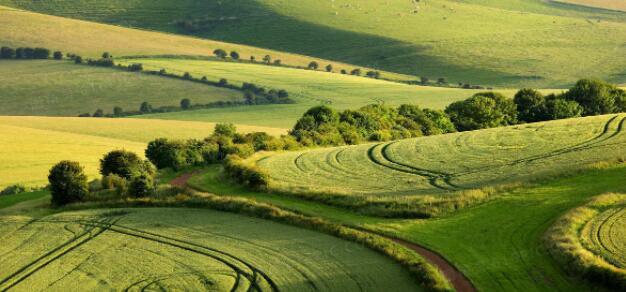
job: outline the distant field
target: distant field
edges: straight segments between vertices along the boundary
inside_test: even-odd
[[[214,50],[219,48],[229,51],[237,51],[245,60],[254,55],[260,61],[267,53],[274,59],[281,59],[284,64],[296,66],[307,66],[313,59],[323,65],[330,63],[336,68],[352,68],[352,65],[299,55],[235,44],[157,32],[133,29],[117,26],[88,22],[17,10],[8,7],[0,6],[0,46],[7,46],[18,47],[22,46],[35,47],[39,46],[48,48],[52,50],[60,50],[91,57],[100,57],[104,51],[109,52],[114,56],[161,55],[177,55],[212,56]],[[383,76],[399,79],[413,78],[405,75],[383,72]],[[82,11],[97,11],[93,3],[88,3],[89,8],[78,8]],[[107,13],[113,11],[114,3],[104,5]],[[131,3],[126,1],[118,1],[118,3]],[[73,4],[65,7],[79,7]]]
[[[556,2],[560,2],[564,3],[581,5],[586,6],[606,9],[617,10],[626,12],[626,2],[619,0],[553,0]]]
[[[133,60],[127,62],[141,62],[147,69],[158,70],[162,68],[181,75],[187,72],[198,78],[205,76],[211,80],[223,78],[234,84],[250,82],[270,88],[286,89],[298,103],[290,105],[277,105],[201,110],[181,113],[171,113],[142,116],[142,118],[176,119],[185,120],[199,120],[217,122],[227,121],[266,126],[291,128],[299,117],[310,107],[324,103],[337,109],[357,108],[370,104],[381,103],[396,105],[404,103],[416,104],[422,107],[442,109],[454,101],[467,98],[482,90],[470,90],[450,88],[415,86],[362,77],[308,70],[239,63],[159,58]],[[497,90],[508,96],[513,96],[516,90]],[[547,93],[555,90],[546,90]]]
[[[136,111],[144,100],[155,106],[178,106],[181,99],[188,98],[197,103],[206,103],[218,101],[238,101],[243,99],[243,94],[239,91],[210,86],[179,80],[98,67],[74,65],[67,61],[12,61],[0,60],[0,115],[64,115],[75,116],[84,112],[92,113],[98,108],[103,109],[105,113],[112,113],[113,107],[119,106],[128,111]]]
[[[383,256],[360,245],[315,232],[269,221],[209,210],[179,209],[123,209],[68,212],[36,219],[25,216],[3,216],[0,221],[0,231],[3,235],[0,256],[3,267],[0,271],[0,289],[20,291],[45,290],[120,290],[131,291],[154,290],[267,291],[377,291],[393,286],[395,291],[420,291],[419,286],[406,270]]]
[[[595,162],[626,157],[624,147],[626,140],[623,130],[626,126],[626,115],[609,115],[565,120],[425,137],[381,143],[284,153],[271,154],[256,163],[271,176],[270,185],[272,189],[294,193],[309,192],[327,192],[392,200],[426,194],[444,194],[448,192],[483,187],[489,185],[540,178],[564,172]]]
[[[47,174],[50,167],[59,161],[65,159],[79,161],[86,169],[88,175],[93,178],[98,172],[98,166],[99,160],[106,152],[117,149],[126,149],[143,155],[146,143],[151,140],[159,137],[180,138],[204,138],[212,133],[214,125],[210,123],[125,119],[65,118],[23,117],[0,117],[0,151],[0,189],[10,184],[21,183],[31,186],[41,186],[47,184]],[[257,131],[264,131],[276,135],[286,133],[281,129],[252,127],[248,126],[239,126],[239,130],[244,132]]]
[[[29,0],[0,0],[2,4],[58,15],[133,27],[138,27],[183,34],[292,52],[430,78],[445,77],[452,81],[507,87],[533,86],[546,88],[561,87],[571,84],[581,77],[599,77],[618,83],[626,82],[626,55],[621,53],[626,35],[626,19],[623,13],[571,5],[564,5],[542,0],[483,0],[461,1],[448,0],[428,1],[391,0],[337,0],[333,1],[303,0],[298,1],[266,0],[197,1],[193,0],[138,0],[134,1],[60,0],[41,1]]]

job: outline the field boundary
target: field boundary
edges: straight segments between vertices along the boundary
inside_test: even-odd
[[[602,212],[615,207],[626,206],[626,195],[620,194],[605,194],[593,198],[585,204],[571,210],[557,220],[544,237],[544,243],[550,254],[570,272],[581,275],[588,280],[594,282],[604,285],[608,288],[620,290],[626,289],[626,269],[617,267],[610,263],[604,258],[585,247],[582,241],[581,236],[584,228],[594,217],[599,216]]]

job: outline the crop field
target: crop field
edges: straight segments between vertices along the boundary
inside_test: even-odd
[[[229,51],[237,51],[245,60],[254,55],[260,61],[267,53],[275,59],[281,59],[284,64],[295,66],[307,66],[311,61],[315,60],[321,64],[331,63],[335,68],[350,68],[350,66],[340,62],[335,62],[317,58],[260,48],[158,32],[134,29],[117,26],[58,17],[0,6],[0,45],[15,47],[44,47],[53,50],[60,50],[89,57],[99,57],[106,51],[117,57],[124,56],[167,55],[212,56],[214,50],[219,48]],[[409,76],[394,73],[382,72],[383,76],[398,79],[409,79]],[[95,3],[89,3],[90,8],[78,8],[82,11],[95,11]],[[106,11],[113,11],[112,5],[105,7]],[[130,3],[125,0],[117,3]],[[178,5],[177,1],[171,4]]]
[[[581,231],[581,242],[589,249],[610,263],[622,269],[626,269],[626,200],[621,204],[617,204],[605,210],[593,217],[585,226]]]
[[[622,84],[626,79],[624,69],[626,58],[620,53],[626,33],[626,19],[622,12],[594,9],[539,0],[414,1],[343,0],[331,1],[308,0],[296,1],[268,0],[205,1],[201,3],[193,0],[175,1],[166,0],[114,1],[77,0],[65,1],[1,0],[3,4],[62,16],[177,33],[191,34],[195,36],[282,50],[412,75],[425,76],[432,78],[445,77],[454,82],[514,87],[521,86],[562,87],[583,76],[595,76]]]
[[[147,101],[155,107],[164,106],[178,106],[181,99],[188,98],[197,103],[208,103],[218,101],[243,101],[243,94],[238,91],[167,78],[96,67],[75,65],[69,62],[53,61],[12,61],[2,60],[0,64],[0,115],[65,115],[75,116],[82,113],[92,113],[98,109],[103,109],[105,113],[112,113],[113,107],[119,106],[128,111],[137,111],[142,102]]]
[[[618,0],[553,0],[556,2],[560,2],[564,3],[581,5],[586,6],[606,9],[617,10],[626,12],[626,2]]]
[[[270,175],[270,185],[272,189],[294,193],[310,191],[381,197],[391,197],[449,192],[482,187],[489,185],[520,181],[545,177],[604,160],[614,160],[625,156],[626,136],[623,131],[626,124],[626,115],[609,115],[603,116],[574,119],[425,137],[380,143],[295,152],[271,154],[256,161],[259,167]]]
[[[208,136],[212,133],[214,124],[209,123],[129,119],[64,118],[46,117],[0,117],[0,156],[0,189],[10,184],[21,183],[31,186],[40,186],[46,183],[49,168],[60,160],[68,159],[79,161],[86,169],[86,173],[91,177],[97,174],[99,160],[106,152],[117,149],[125,149],[143,155],[147,141],[162,137],[183,139],[194,138],[200,139]],[[284,129],[265,128],[246,126],[238,126],[240,131],[245,132],[266,131],[271,134],[277,135],[285,133]]]
[[[126,209],[68,212],[37,218],[25,216],[4,216],[0,222],[0,230],[2,234],[0,284],[0,290],[28,291],[45,289],[58,290],[114,290],[137,291],[158,289],[163,290],[258,291],[336,291],[379,290],[393,286],[395,291],[421,291],[408,272],[390,260],[362,246],[315,232],[263,220],[209,210],[179,209]]]

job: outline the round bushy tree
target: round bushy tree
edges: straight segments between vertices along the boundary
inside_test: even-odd
[[[239,60],[240,56],[238,52],[234,51],[233,50],[230,54],[230,57],[234,60]]]
[[[100,173],[104,176],[114,174],[129,180],[142,174],[154,172],[149,165],[136,154],[135,153],[123,150],[117,150],[107,153],[100,161]]]
[[[136,197],[146,197],[154,194],[155,188],[154,184],[154,180],[152,176],[146,174],[142,174],[132,179],[129,190],[130,195]]]
[[[621,110],[619,103],[619,99],[625,95],[624,91],[611,84],[600,80],[588,79],[583,79],[574,84],[576,85],[564,94],[565,99],[576,101],[583,109],[583,116],[596,115],[613,113]]]
[[[228,54],[225,50],[221,49],[217,49],[215,50],[214,50],[213,54],[219,58],[225,58],[229,55]]]
[[[516,104],[510,99],[498,93],[488,92],[483,93],[478,93],[466,100],[454,102],[447,107],[445,111],[448,115],[459,131],[465,131],[517,124],[517,113]]]
[[[48,178],[50,186],[50,190],[52,197],[52,204],[55,205],[60,206],[75,202],[81,201],[88,193],[88,186],[87,177],[84,173],[83,169],[78,162],[68,161],[61,161],[51,168]]]
[[[63,53],[60,51],[55,51],[53,54],[53,58],[56,60],[60,60],[63,59]]]
[[[542,120],[541,114],[544,102],[544,96],[539,92],[533,89],[521,89],[516,93],[514,97],[514,101],[517,106],[518,114],[518,118],[523,121],[528,122],[536,122]]]
[[[191,100],[187,98],[185,98],[181,100],[180,104],[181,108],[186,110],[187,109],[191,108]]]
[[[315,61],[313,61],[309,63],[308,68],[309,69],[313,70],[317,70],[319,68],[319,64]]]

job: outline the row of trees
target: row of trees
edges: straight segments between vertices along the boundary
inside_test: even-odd
[[[143,197],[149,196],[153,194],[155,190],[155,182],[156,168],[151,162],[141,159],[137,154],[123,150],[117,150],[107,153],[100,161],[100,172],[102,179],[94,181],[90,186],[87,177],[84,172],[84,168],[77,162],[71,161],[62,161],[53,166],[50,170],[48,178],[50,191],[52,196],[52,204],[59,206],[82,201],[90,192],[104,196],[109,196],[113,194],[118,197],[122,196]]]
[[[4,46],[0,48],[0,59],[49,59],[51,55],[51,51],[46,48],[41,48],[21,47],[16,49],[9,47]],[[63,59],[63,53],[59,51],[55,51],[52,55],[53,58],[59,60]]]
[[[600,80],[584,79],[577,82],[574,87],[561,94],[550,94],[546,96],[533,89],[523,89],[517,92],[513,100],[498,93],[490,92],[478,93],[468,99],[450,104],[445,111],[459,131],[464,131],[510,125],[521,123],[544,121],[584,116],[598,115],[622,112],[626,112],[626,92],[613,85]]]

